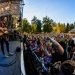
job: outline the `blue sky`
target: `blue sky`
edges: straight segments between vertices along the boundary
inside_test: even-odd
[[[23,14],[23,18],[27,18],[29,22],[30,22],[33,17],[34,16],[35,16],[39,19],[42,20],[43,17],[47,16],[54,20],[56,22],[67,23],[67,22],[71,23],[75,22],[75,0],[24,0],[25,6],[24,7]]]

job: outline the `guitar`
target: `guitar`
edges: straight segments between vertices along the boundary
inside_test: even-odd
[[[0,36],[3,36],[4,34],[8,34],[8,29],[6,27],[2,28],[4,27],[0,27]]]

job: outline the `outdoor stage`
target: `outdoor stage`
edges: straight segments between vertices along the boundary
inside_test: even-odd
[[[1,51],[1,48],[0,51],[0,74],[3,75],[21,75],[21,60],[20,62],[21,58],[21,53],[17,52],[15,52],[16,48],[21,46],[20,43],[21,42],[15,41],[11,41],[9,45],[10,47],[10,52],[14,53],[13,56],[9,56],[8,58],[4,57],[4,56]],[[5,51],[7,55],[6,48],[5,50]]]

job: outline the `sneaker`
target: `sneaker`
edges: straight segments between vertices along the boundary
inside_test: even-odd
[[[14,53],[9,52],[9,54],[13,55]]]
[[[10,56],[6,55],[4,56],[7,58]]]
[[[14,53],[9,53],[8,56],[12,56],[13,54]]]

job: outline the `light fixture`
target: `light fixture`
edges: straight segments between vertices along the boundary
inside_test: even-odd
[[[1,11],[3,12],[4,10],[2,7]]]
[[[8,6],[4,8],[6,9],[4,10],[9,10],[11,8]]]
[[[17,6],[15,6],[15,9],[17,9]]]
[[[17,22],[16,24],[16,28],[17,28],[19,24]]]

